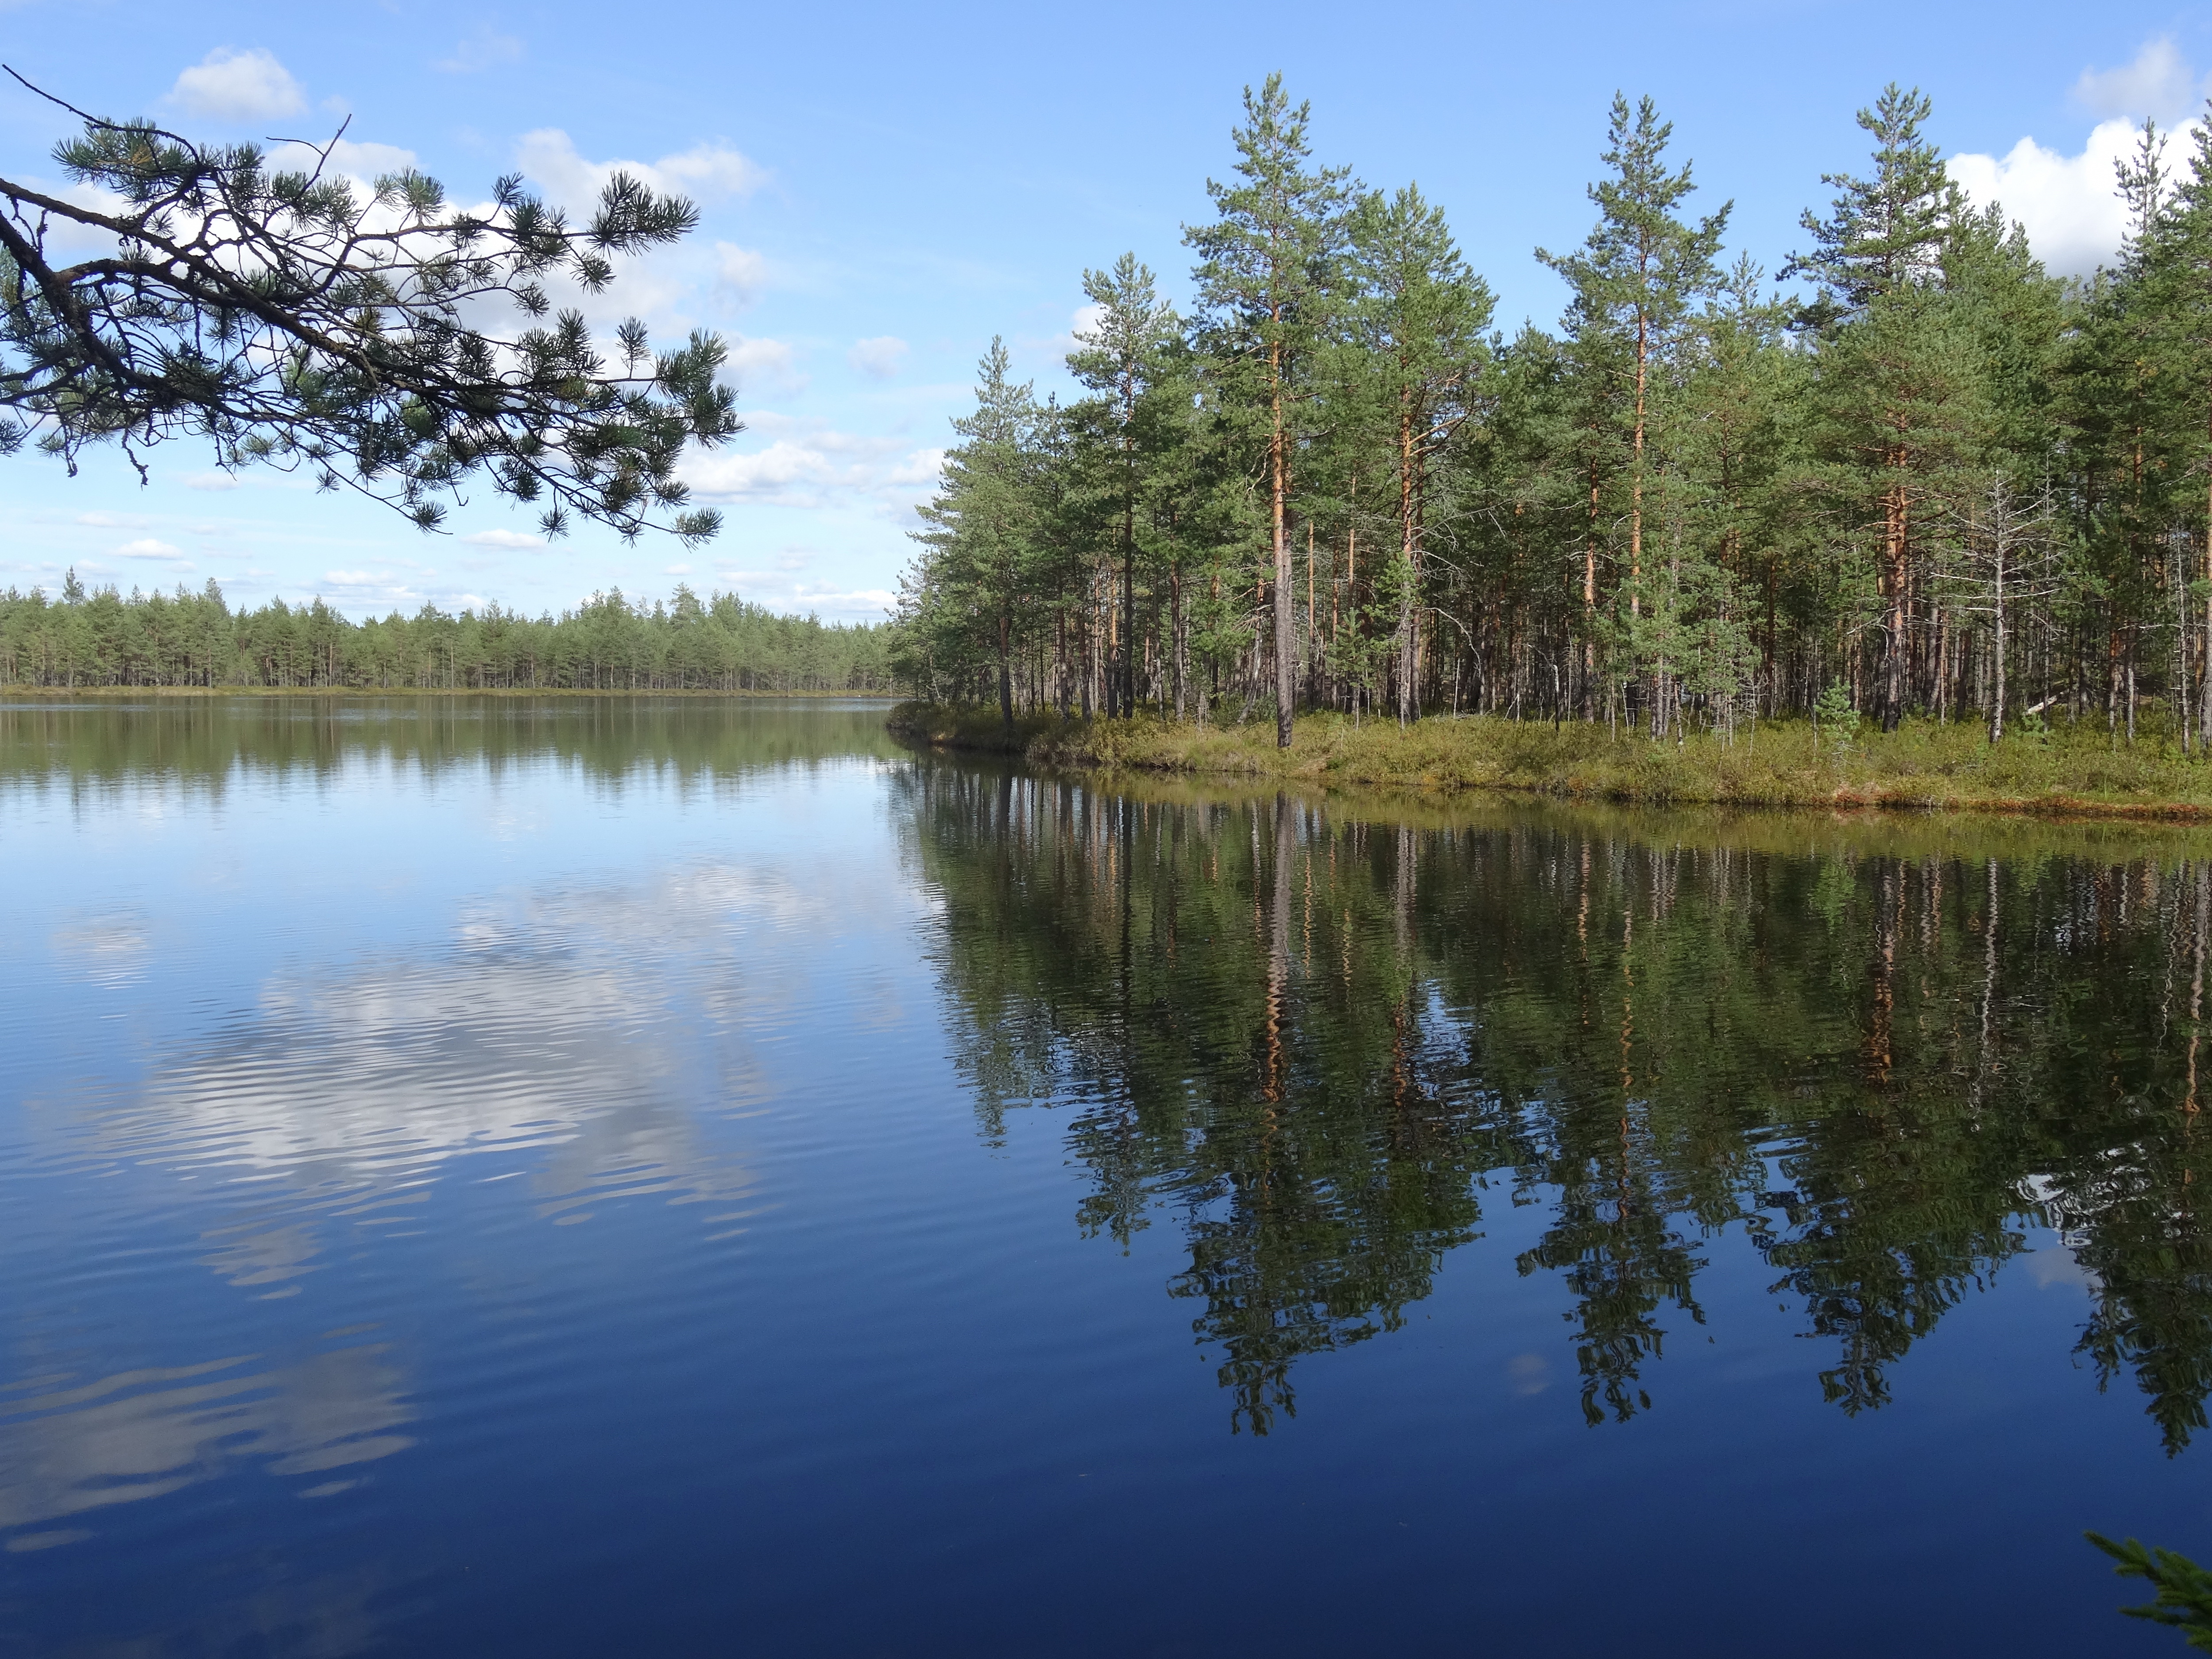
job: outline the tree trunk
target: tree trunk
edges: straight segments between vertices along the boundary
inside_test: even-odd
[[[1187,678],[1187,625],[1183,610],[1180,564],[1171,565],[1170,571],[1170,625],[1173,643],[1172,671],[1172,692],[1175,719],[1179,723],[1184,720]]]
[[[1287,462],[1283,404],[1281,346],[1272,343],[1269,348],[1272,426],[1270,449],[1272,530],[1274,577],[1273,609],[1278,746],[1285,749],[1292,746],[1295,690],[1294,635],[1291,555],[1286,526]]]
[[[1307,701],[1310,707],[1317,704],[1319,687],[1319,662],[1316,645],[1317,619],[1316,581],[1316,526],[1310,516],[1308,525],[1306,625],[1303,658],[1307,684]]]
[[[1415,627],[1419,548],[1415,528],[1412,424],[1413,412],[1408,400],[1401,393],[1400,412],[1400,512],[1401,528],[1401,556],[1406,565],[1399,622],[1401,672],[1399,678],[1398,714],[1401,729],[1414,718]]]
[[[1882,730],[1894,732],[1901,720],[1905,643],[1905,605],[1907,582],[1907,505],[1903,485],[1892,485],[1884,499],[1884,539],[1880,583],[1885,610],[1885,637],[1881,696]]]
[[[2207,586],[2203,625],[2203,659],[2198,714],[2199,752],[2212,754],[2212,518],[2208,518],[2208,524],[2203,573]]]
[[[1640,570],[1642,544],[1642,470],[1645,443],[1649,320],[1639,305],[1638,319],[1634,421],[1632,438],[1630,572],[1630,607],[1632,617],[1640,614]]]
[[[1995,561],[1993,591],[1994,635],[1992,647],[1992,682],[1990,714],[1989,741],[1993,745],[2000,742],[2004,735],[2006,628],[2003,555],[2000,550]]]
[[[1125,718],[1133,714],[1135,704],[1135,653],[1136,637],[1133,590],[1133,478],[1129,475],[1125,456],[1125,481],[1122,575],[1122,655],[1120,709]],[[1125,427],[1123,442],[1126,452],[1129,442]]]
[[[1596,464],[1594,457],[1590,467],[1589,520],[1587,526],[1584,549],[1583,592],[1584,631],[1582,650],[1583,713],[1585,719],[1594,722],[1595,716],[1595,693],[1596,668],[1595,637],[1595,546],[1599,505],[1599,482]]]

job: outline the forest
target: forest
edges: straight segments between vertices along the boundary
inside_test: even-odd
[[[1705,202],[1654,102],[1615,98],[1583,243],[1536,254],[1571,296],[1557,328],[1496,329],[1492,292],[1416,186],[1380,191],[1312,158],[1308,114],[1273,77],[1246,96],[1232,178],[1207,184],[1217,217],[1186,229],[1194,303],[1183,316],[1133,254],[1084,277],[1090,320],[1067,362],[1084,393],[1066,404],[1015,381],[994,343],[903,577],[895,666],[919,698],[1022,711],[1273,721],[1287,747],[1297,711],[1395,717],[1468,711],[1729,740],[1747,720],[1844,709],[1888,732],[1909,717],[1984,723],[2100,721],[2116,744],[2148,727],[2187,751],[2212,742],[2212,128],[2177,144],[2151,125],[2114,180],[2130,228],[2111,266],[2082,281],[2047,274],[2001,204],[1969,202],[1927,134],[1931,101],[1892,84],[1858,117],[1872,153],[1802,217],[1800,250],[1773,274],[1729,248],[1730,204]]]
[[[668,601],[630,601],[617,589],[596,595],[573,610],[532,618],[492,604],[450,614],[427,602],[411,617],[398,613],[356,623],[318,598],[301,606],[276,598],[254,610],[233,609],[213,579],[199,591],[121,595],[112,585],[88,590],[72,571],[55,601],[39,589],[0,591],[0,683],[46,687],[160,686],[365,689],[797,692],[887,690],[890,683],[888,624],[825,624],[817,617],[781,615],[726,592],[702,598],[681,583]]]

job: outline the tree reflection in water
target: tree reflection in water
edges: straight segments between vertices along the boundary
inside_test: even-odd
[[[1895,1364],[1960,1299],[2027,1247],[2029,1225],[2055,1227],[2090,1281],[2092,1313],[2079,1345],[2103,1383],[2131,1375],[2171,1452],[2202,1427],[2212,1376],[2212,1258],[2195,1204],[2212,875],[2186,834],[1917,820],[1745,819],[1226,798],[1158,784],[1119,791],[922,759],[895,782],[920,869],[942,909],[934,951],[963,1068],[992,1140],[1018,1106],[1065,1107],[1067,1144],[1090,1178],[1079,1224],[1124,1241],[1157,1217],[1175,1218],[1188,1252],[1169,1290],[1200,1308],[1193,1328],[1232,1397],[1232,1426],[1262,1433],[1292,1410],[1295,1361],[1396,1328],[1497,1197],[1544,1205],[1547,1223],[1518,1269],[1558,1274],[1571,1297],[1584,1416],[1594,1424],[1644,1411],[1668,1328],[1704,1320],[1696,1284],[1729,1229],[1757,1251],[1827,1353],[1819,1386],[1849,1413],[1884,1404]]]

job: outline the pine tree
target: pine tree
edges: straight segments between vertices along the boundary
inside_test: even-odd
[[[1178,332],[1174,308],[1158,296],[1153,272],[1126,252],[1110,271],[1085,271],[1083,284],[1085,298],[1097,309],[1093,322],[1077,334],[1078,348],[1067,359],[1072,375],[1098,396],[1098,412],[1109,436],[1119,515],[1121,618],[1117,662],[1110,673],[1107,713],[1133,714],[1135,709],[1137,512],[1151,452],[1144,407],[1166,374],[1166,356]]]
[[[1012,665],[1017,631],[1033,600],[1039,547],[1035,454],[1041,414],[1030,383],[1012,383],[1009,356],[1002,339],[996,338],[979,365],[975,409],[953,424],[963,442],[945,456],[939,495],[918,511],[928,528],[913,534],[930,551],[921,578],[909,589],[908,624],[955,637],[980,626],[985,649],[995,663],[1003,723],[1010,731],[1013,722]]]
[[[2147,126],[2136,156],[2118,168],[2118,190],[2130,208],[2130,234],[2118,269],[2092,296],[2078,363],[2092,466],[2102,463],[2087,494],[2086,513],[2107,587],[2142,574],[2142,551],[2168,532],[2203,541],[2203,560],[2193,574],[2202,586],[2201,642],[2207,662],[2194,717],[2199,745],[2212,752],[2212,136],[2198,123],[2186,169],[2177,179],[2167,171],[2159,134]],[[2174,584],[2184,604],[2189,583]]]
[[[1800,318],[1821,346],[1816,387],[1831,492],[1845,508],[1844,540],[1856,539],[1860,511],[1870,495],[1879,518],[1876,573],[1883,638],[1879,696],[1883,730],[1895,729],[1905,704],[1907,615],[1918,512],[1937,502],[1972,444],[1977,375],[1967,341],[1942,299],[1942,255],[1961,205],[1937,152],[1920,131],[1932,108],[1926,96],[1891,84],[1857,122],[1875,138],[1872,176],[1822,175],[1837,193],[1828,219],[1807,211],[1800,223],[1814,236],[1813,252],[1796,256],[1784,272],[1812,275],[1821,286]]]
[[[1431,503],[1436,489],[1435,466],[1450,440],[1475,411],[1487,353],[1485,336],[1494,303],[1486,284],[1466,266],[1441,212],[1411,186],[1387,198],[1378,192],[1363,196],[1352,217],[1347,343],[1366,372],[1362,391],[1378,405],[1390,452],[1385,472],[1395,479],[1401,607],[1396,619],[1399,717],[1401,724],[1418,717],[1419,616]]]
[[[1295,703],[1295,607],[1289,515],[1301,406],[1315,396],[1314,357],[1338,296],[1337,262],[1343,240],[1347,170],[1311,168],[1306,132],[1310,107],[1290,105],[1279,74],[1273,74],[1258,94],[1244,89],[1245,125],[1234,132],[1240,184],[1206,184],[1219,217],[1212,224],[1185,228],[1185,241],[1200,256],[1194,277],[1215,351],[1251,387],[1250,400],[1266,436],[1266,471],[1272,563],[1275,697],[1279,746],[1291,747]]]
[[[1640,613],[1655,365],[1665,362],[1679,344],[1695,306],[1717,284],[1717,259],[1730,209],[1729,204],[1693,225],[1679,217],[1679,204],[1695,189],[1689,164],[1669,171],[1664,156],[1673,131],[1647,95],[1632,110],[1625,96],[1616,93],[1611,112],[1607,149],[1601,157],[1612,174],[1587,192],[1601,215],[1581,250],[1560,256],[1539,249],[1536,257],[1564,277],[1572,290],[1567,324],[1590,402],[1590,531],[1585,552],[1585,629],[1595,629],[1598,503],[1605,474],[1618,468],[1626,474],[1628,541],[1624,594],[1631,619]],[[1595,661],[1586,640],[1586,668]]]
[[[1747,255],[1741,257],[1698,319],[1682,374],[1675,436],[1688,552],[1709,571],[1709,692],[1731,696],[1749,681],[1753,607],[1763,610],[1758,650],[1762,672],[1771,676],[1778,651],[1781,590],[1793,529],[1785,485],[1796,453],[1790,412],[1803,386],[1803,360],[1784,343],[1785,307],[1759,291],[1764,273]]]
[[[2063,350],[2069,323],[2063,284],[2046,276],[2019,225],[2006,221],[2000,204],[1987,208],[1954,217],[1942,259],[1945,301],[1971,358],[1977,385],[1954,501],[1948,512],[1952,534],[1930,535],[1938,566],[1948,558],[1972,576],[1967,588],[1947,594],[1941,582],[1928,584],[1934,637],[1923,691],[1944,708],[1944,662],[1954,615],[1980,614],[1990,631],[1992,711],[2001,717],[2007,653],[2020,639],[2012,620],[2046,607],[2060,590],[2047,564],[2058,549],[2048,527],[2036,530],[2038,570],[2033,581],[2023,566],[2005,605],[2003,629],[1989,608],[1949,603],[1961,593],[1985,595],[1991,535],[2014,540],[2007,562],[2025,551],[2010,527],[2023,501],[2050,502],[2053,475],[2063,466],[2057,387],[2063,382]],[[2129,630],[2129,656],[2133,660],[2135,630]]]

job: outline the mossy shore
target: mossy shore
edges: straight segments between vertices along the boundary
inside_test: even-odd
[[[2013,736],[1992,747],[1978,725],[1910,720],[1891,735],[1864,727],[1846,742],[1802,721],[1765,722],[1728,741],[1702,735],[1659,742],[1597,724],[1516,722],[1492,717],[1431,717],[1401,729],[1394,721],[1353,723],[1333,713],[1299,718],[1290,750],[1278,748],[1272,723],[1207,729],[1143,714],[1133,720],[1066,720],[1050,714],[1018,717],[1009,732],[994,709],[902,704],[889,716],[892,733],[913,743],[1014,755],[1036,766],[1134,771],[1295,783],[1303,786],[1504,791],[1579,801],[1794,808],[1964,809],[2056,816],[2212,820],[2212,760],[2185,756],[2168,736],[2142,735],[2133,747],[2107,735],[2101,721]]]

